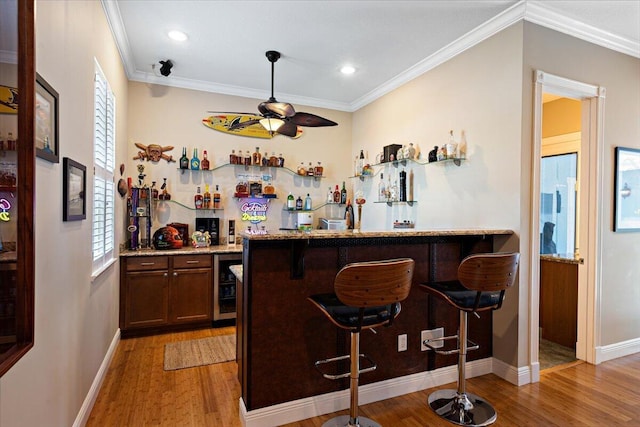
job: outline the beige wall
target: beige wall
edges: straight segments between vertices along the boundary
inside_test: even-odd
[[[0,379],[0,423],[3,427],[22,426],[71,426],[75,420],[118,327],[118,294],[119,272],[117,263],[91,283],[91,227],[89,219],[76,222],[63,222],[61,209],[62,191],[62,157],[69,157],[87,166],[89,189],[92,182],[93,94],[94,55],[99,62],[115,93],[117,101],[117,164],[124,159],[124,144],[127,133],[127,80],[99,1],[38,1],[36,5],[36,69],[60,95],[59,101],[60,163],[55,164],[36,158],[35,243],[36,268],[35,285],[35,346],[19,362]],[[118,200],[117,211],[122,212],[122,203]],[[92,209],[90,200],[87,205],[88,215]]]
[[[438,163],[412,167],[415,174],[415,197],[418,202],[413,208],[402,205],[389,207],[385,204],[366,204],[363,216],[364,229],[390,229],[395,219],[413,219],[418,229],[499,228],[513,229],[516,234],[503,249],[518,250],[518,235],[526,232],[521,223],[520,214],[522,194],[520,181],[521,169],[519,162],[520,154],[521,105],[522,25],[516,24],[356,112],[353,121],[353,149],[364,148],[374,153],[387,144],[412,142],[420,148],[424,156],[436,145],[440,146],[448,140],[450,129],[458,139],[462,129],[467,133],[468,158],[459,168],[451,163]],[[521,272],[519,286],[511,290],[504,307],[495,314],[494,354],[511,365],[516,365],[517,317],[519,288],[527,289]],[[367,181],[362,186],[369,199],[374,200],[377,181],[371,186]],[[525,265],[527,246],[521,246]],[[391,167],[384,172],[398,173]]]
[[[204,192],[204,185],[209,184],[212,188],[217,184],[221,190],[223,210],[214,214],[222,220],[237,219],[237,229],[245,229],[247,224],[239,221],[241,216],[237,200],[233,198],[236,183],[247,174],[258,177],[263,173],[272,171],[278,199],[271,200],[266,227],[271,231],[293,226],[297,216],[282,211],[289,192],[304,199],[308,192],[316,207],[323,203],[329,186],[342,185],[351,164],[351,114],[347,113],[295,105],[296,110],[317,114],[337,122],[339,126],[320,128],[305,128],[302,136],[296,140],[280,135],[270,140],[225,134],[205,127],[201,121],[212,114],[207,111],[235,111],[256,112],[260,100],[133,82],[129,82],[129,131],[127,145],[127,174],[136,180],[138,163],[145,164],[146,184],[155,180],[159,184],[166,177],[171,198],[193,208],[193,197],[199,185]],[[169,153],[177,160],[181,155],[182,147],[186,147],[190,158],[194,148],[198,148],[199,158],[202,159],[202,151],[206,148],[212,168],[228,164],[231,149],[254,152],[257,146],[262,153],[284,154],[286,168],[294,169],[302,162],[306,165],[320,161],[324,167],[325,178],[318,180],[303,179],[278,168],[246,170],[242,167],[223,167],[212,172],[187,171],[183,173],[177,169],[177,163],[169,163],[164,160],[156,163],[131,160],[139,151],[133,143],[152,144],[175,147]],[[173,204],[160,202],[155,211],[153,230],[170,222],[185,222],[193,230],[195,216],[215,216],[211,213],[197,212]],[[343,215],[342,209],[333,207],[316,210],[316,217]]]
[[[640,148],[640,60],[632,57],[597,46],[533,24],[525,24],[525,51],[523,73],[523,108],[524,114],[523,147],[531,145],[532,125],[532,115],[526,111],[532,104],[534,70],[538,69],[548,73],[606,88],[604,120],[604,139],[603,156],[600,160],[602,190],[600,203],[604,206],[599,233],[603,256],[598,271],[602,287],[600,292],[598,305],[601,311],[600,333],[595,345],[599,347],[640,339],[640,314],[637,309],[640,298],[640,267],[637,262],[640,257],[640,236],[636,233],[613,233],[612,228],[612,202],[614,150],[616,146]],[[530,163],[523,161],[523,166]]]

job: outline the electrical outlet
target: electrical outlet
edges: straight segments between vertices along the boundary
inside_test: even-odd
[[[424,341],[428,339],[442,338],[444,335],[444,328],[440,327],[432,330],[425,330],[421,331],[421,341],[420,339],[421,347],[421,351],[426,351],[431,349],[424,345]],[[439,341],[430,343],[434,348],[440,348],[444,346],[444,341],[443,340]]]
[[[402,335],[398,335],[398,352],[406,351],[407,349],[407,334],[400,334]]]

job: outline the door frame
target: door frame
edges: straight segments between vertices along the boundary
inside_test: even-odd
[[[603,207],[601,201],[603,192],[602,161],[604,152],[603,135],[605,88],[561,77],[535,69],[534,78],[534,115],[532,148],[530,250],[529,338],[531,382],[540,381],[539,356],[540,246],[538,237],[540,232],[540,187],[542,132],[542,94],[547,93],[582,100],[580,175],[579,179],[580,191],[580,229],[578,229],[580,245],[579,257],[585,260],[578,266],[578,325],[576,349],[576,358],[596,364],[596,347],[600,341],[601,299],[601,223],[603,216]]]

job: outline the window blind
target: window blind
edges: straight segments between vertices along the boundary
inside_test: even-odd
[[[115,157],[115,99],[107,80],[96,62],[94,101],[94,169],[92,231],[92,268],[94,272],[99,271],[114,258],[114,216],[115,190],[114,179]]]

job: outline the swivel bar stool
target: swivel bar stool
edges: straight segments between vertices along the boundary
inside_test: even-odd
[[[350,332],[350,354],[317,361],[315,366],[325,378],[333,380],[350,377],[350,415],[337,416],[324,423],[322,427],[337,426],[380,427],[378,423],[367,418],[358,416],[358,392],[359,374],[376,370],[376,365],[365,354],[360,354],[359,345],[360,331],[380,326],[390,326],[401,310],[400,302],[407,298],[410,291],[415,263],[411,258],[399,259],[348,264],[337,273],[334,283],[334,293],[313,295],[308,298],[336,326]],[[321,366],[328,363],[335,363],[346,359],[350,360],[350,372],[333,375],[323,372]],[[360,370],[360,358],[367,359],[369,366]]]
[[[466,392],[465,383],[466,352],[480,347],[467,339],[467,313],[473,313],[477,316],[479,312],[499,309],[503,302],[506,289],[514,284],[519,261],[519,253],[490,253],[471,255],[462,260],[458,268],[458,281],[420,284],[420,287],[435,296],[442,299],[459,310],[459,330],[457,335],[447,337],[425,340],[424,344],[438,354],[458,354],[458,377],[457,390],[448,389],[434,391],[427,399],[432,410],[441,417],[457,425],[470,426],[484,426],[494,423],[498,416],[492,405],[476,395]],[[457,338],[458,348],[451,350],[441,350],[433,346],[434,342]]]

